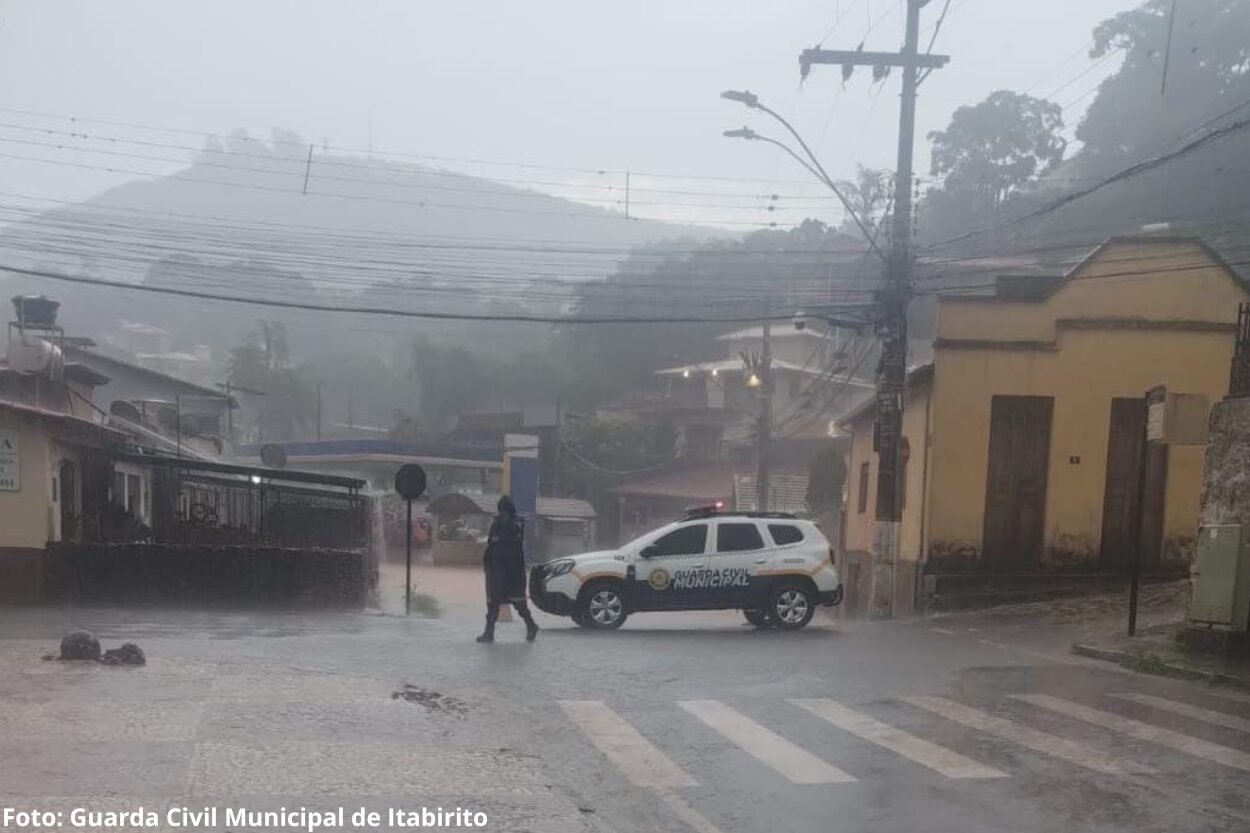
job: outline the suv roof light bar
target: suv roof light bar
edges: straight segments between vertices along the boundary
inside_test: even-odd
[[[694,507],[687,510],[683,519],[703,518],[716,516],[731,517],[764,518],[791,520],[798,520],[797,516],[792,513],[780,512],[762,512],[754,511],[724,510],[725,505],[724,501],[718,501],[712,504]]]

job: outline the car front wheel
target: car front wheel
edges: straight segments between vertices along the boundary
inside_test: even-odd
[[[628,615],[620,586],[614,582],[598,582],[586,588],[580,596],[575,619],[579,625],[592,629],[608,630],[619,628],[625,621]]]
[[[815,614],[816,596],[811,589],[799,583],[784,583],[775,588],[771,596],[769,610],[769,618],[774,627],[784,630],[799,630],[807,625]]]

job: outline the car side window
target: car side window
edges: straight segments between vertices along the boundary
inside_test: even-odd
[[[679,528],[662,536],[654,541],[652,545],[658,549],[657,555],[665,556],[688,555],[700,555],[705,552],[708,528],[707,523],[698,523]]]
[[[801,542],[804,538],[803,532],[799,527],[789,524],[770,524],[768,527],[769,532],[776,545],[781,546]]]
[[[764,542],[755,523],[742,523],[720,522],[717,528],[717,553],[750,551],[764,549]]]

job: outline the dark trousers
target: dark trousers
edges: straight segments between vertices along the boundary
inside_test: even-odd
[[[533,619],[526,599],[521,598],[509,600],[488,600],[486,617],[487,629],[492,631],[497,621],[502,605],[510,603],[527,625],[532,623]]]

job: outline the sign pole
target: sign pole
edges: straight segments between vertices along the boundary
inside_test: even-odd
[[[406,542],[405,579],[405,615],[409,615],[411,611],[412,589],[411,575],[412,559],[412,502],[424,493],[427,483],[427,477],[421,466],[416,464],[405,464],[398,469],[395,478],[395,490],[406,503],[406,527],[405,532]]]
[[[412,499],[406,499],[406,558],[405,581],[405,614],[409,615],[411,608],[411,594],[412,590],[411,577],[412,547]]]
[[[1163,386],[1155,386],[1145,392],[1143,399],[1145,417],[1140,442],[1137,491],[1135,497],[1134,521],[1128,621],[1127,635],[1133,638],[1136,634],[1140,586],[1143,558],[1142,554],[1145,499],[1148,459],[1152,442],[1163,441],[1166,433],[1166,417],[1167,389]]]
[[[1149,441],[1147,437],[1147,430],[1144,426],[1140,444],[1138,480],[1135,502],[1133,542],[1128,620],[1128,636],[1133,637],[1136,633],[1139,593],[1142,568],[1142,532],[1147,461],[1149,449]],[[1147,398],[1147,414],[1149,407],[1149,398]]]

